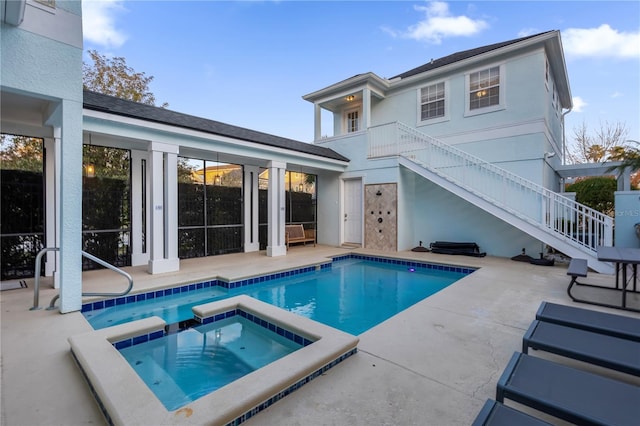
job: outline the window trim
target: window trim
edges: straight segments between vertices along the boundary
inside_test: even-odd
[[[506,109],[506,68],[504,63],[499,63],[497,64],[489,64],[485,66],[476,68],[465,73],[464,78],[465,76],[465,111],[464,115],[465,117],[478,115],[497,111]],[[473,109],[470,108],[470,104],[469,95],[471,91],[470,88],[470,75],[497,67],[499,70],[499,75],[500,81],[499,86],[499,99],[498,104],[490,106]]]
[[[439,123],[450,120],[450,115],[449,111],[450,107],[450,87],[449,80],[435,80],[437,81],[430,82],[417,88],[416,94],[417,104],[416,116],[417,126],[424,126]],[[422,90],[429,87],[434,86],[439,84],[444,84],[444,115],[440,117],[429,118],[424,120],[422,118]]]

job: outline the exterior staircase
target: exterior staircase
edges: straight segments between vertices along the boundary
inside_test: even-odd
[[[613,219],[599,212],[510,172],[427,135],[402,123],[395,122],[368,128],[368,158],[397,156],[399,164],[414,172],[548,245],[569,256],[587,259],[589,267],[597,272],[610,274],[614,272],[613,264],[597,260],[597,245],[613,245]]]

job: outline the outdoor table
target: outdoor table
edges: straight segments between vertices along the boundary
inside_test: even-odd
[[[616,264],[616,289],[620,288],[622,292],[622,309],[636,310],[626,307],[627,275],[627,269],[628,265],[632,265],[633,275],[633,291],[636,292],[637,276],[637,265],[640,264],[640,248],[615,247],[605,246],[597,246],[597,256],[599,261],[612,262]],[[622,268],[622,277],[621,286],[618,288],[619,280],[619,268]]]

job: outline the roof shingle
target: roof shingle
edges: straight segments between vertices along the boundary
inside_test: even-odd
[[[116,115],[184,128],[256,143],[342,161],[349,161],[349,159],[330,149],[312,144],[273,135],[216,121],[177,112],[162,108],[135,102],[95,92],[84,90],[83,99],[83,105],[85,109],[105,112]]]

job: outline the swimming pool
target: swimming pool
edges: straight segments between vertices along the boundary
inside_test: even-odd
[[[237,425],[247,420],[356,353],[359,334],[475,271],[471,268],[411,261],[399,259],[350,254],[317,265],[229,282],[217,279],[84,304],[82,311],[96,329],[92,332],[70,338],[72,353],[88,381],[95,396],[109,423],[118,424],[172,424],[186,420],[189,424],[214,424]],[[182,327],[175,327],[181,323],[191,324],[195,321],[203,325],[244,313],[255,323],[281,335],[291,333],[302,347],[218,389],[173,410],[167,408],[138,376],[120,353],[122,348],[166,337]]]
[[[471,268],[359,255],[341,256],[319,267],[308,267],[261,277],[255,277],[231,283],[218,280],[209,281],[83,305],[83,313],[95,330],[151,316],[158,316],[171,325],[194,318],[191,310],[193,306],[243,294],[349,333],[358,335],[473,272]]]

